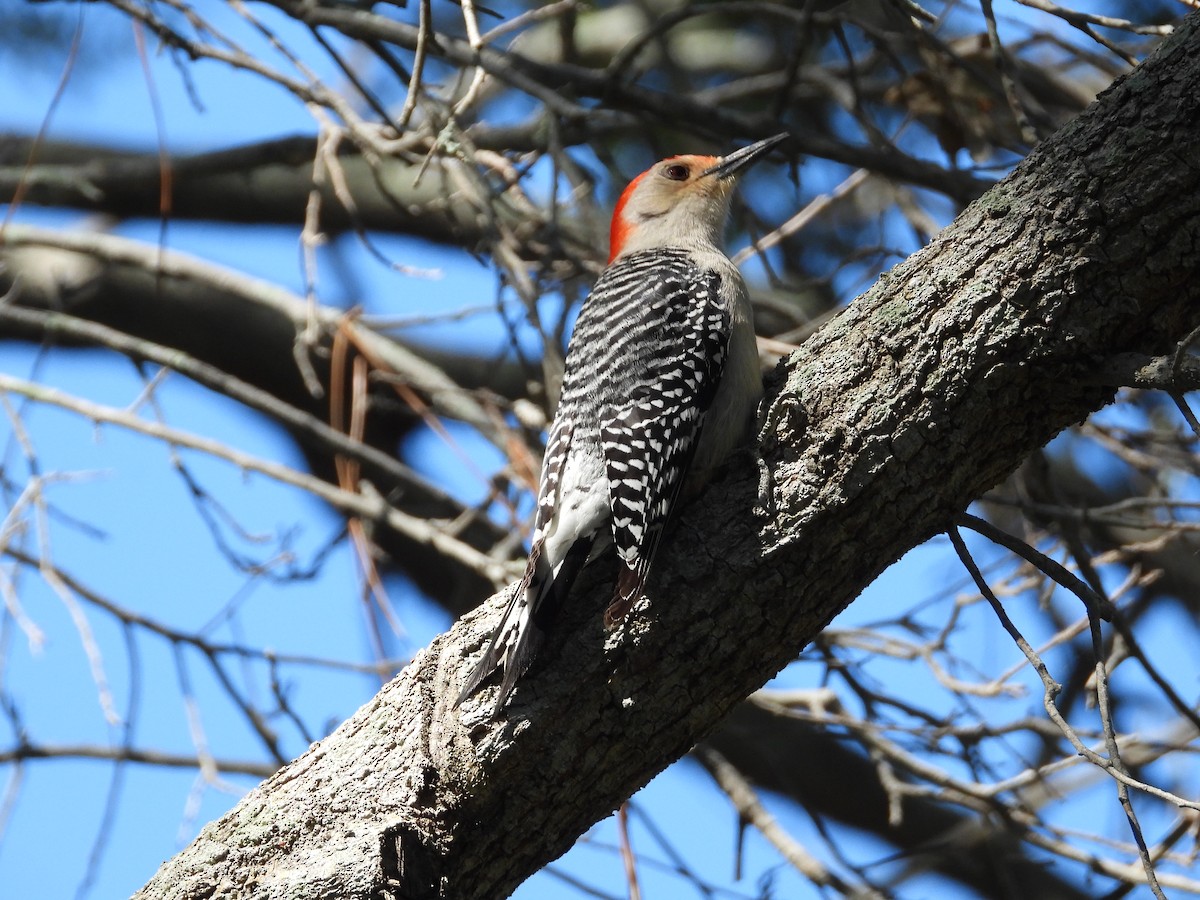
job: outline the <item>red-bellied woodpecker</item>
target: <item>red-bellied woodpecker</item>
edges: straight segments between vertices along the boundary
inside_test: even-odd
[[[560,402],[550,431],[541,474],[531,549],[524,578],[515,589],[485,652],[457,701],[470,697],[499,664],[504,670],[495,708],[497,714],[536,653],[599,536],[610,529],[620,566],[613,598],[604,615],[609,628],[625,617],[640,595],[664,527],[686,480],[691,491],[747,434],[762,388],[751,311],[744,280],[719,246],[736,174],[787,137],[779,134],[722,157],[687,155],[664,159],[633,180],[619,198],[612,221],[609,263],[583,306],[568,347]]]

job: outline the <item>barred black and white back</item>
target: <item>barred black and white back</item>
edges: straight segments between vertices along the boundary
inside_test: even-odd
[[[498,664],[505,672],[495,708],[499,710],[538,650],[547,627],[599,537],[612,537],[621,564],[616,591],[604,618],[610,627],[624,617],[640,595],[661,536],[699,445],[706,415],[722,381],[734,312],[718,272],[697,266],[690,251],[673,250],[635,253],[619,260],[602,275],[581,311],[568,350],[560,404],[551,429],[543,465],[529,563],[484,656],[471,675],[459,701],[471,695]]]

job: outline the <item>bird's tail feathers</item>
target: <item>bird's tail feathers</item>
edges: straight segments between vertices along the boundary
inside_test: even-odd
[[[532,553],[525,577],[517,584],[482,658],[472,671],[465,686],[456,701],[457,706],[478,691],[490,674],[499,666],[503,666],[503,674],[492,717],[497,717],[517,683],[533,662],[545,641],[546,633],[566,598],[579,572],[587,561],[594,539],[594,534],[578,538],[557,567],[552,570],[537,551]]]
[[[503,675],[492,714],[493,719],[497,718],[505,705],[517,682],[529,668],[545,640],[545,632],[538,620],[536,607],[539,602],[536,598],[523,604],[520,614],[514,625],[515,629],[507,640],[507,644],[503,656]]]
[[[623,566],[619,573],[613,596],[604,614],[605,629],[612,630],[627,616],[643,591],[649,565],[631,567]]]
[[[508,623],[520,599],[524,597],[528,576],[512,586],[512,590],[499,623],[493,632],[482,657],[472,670],[464,687],[455,701],[455,707],[460,705],[479,690],[483,682],[500,663],[506,652],[506,646],[502,641],[508,629]]]

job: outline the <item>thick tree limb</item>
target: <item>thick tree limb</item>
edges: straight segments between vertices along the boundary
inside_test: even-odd
[[[1152,58],[1043,146],[920,253],[891,272],[787,361],[776,377],[774,412],[764,450],[774,473],[775,517],[768,523],[750,518],[756,478],[743,464],[687,512],[661,558],[648,595],[621,632],[605,637],[599,615],[609,593],[604,559],[581,579],[577,606],[568,613],[543,664],[516,692],[504,720],[488,723],[489,693],[456,711],[451,704],[495,619],[499,597],[434,641],[405,671],[331,736],[259,787],[156,874],[139,897],[499,897],[568,848],[579,834],[708,732],[738,702],[778,670],[874,577],[907,549],[945,528],[956,514],[1056,433],[1108,401],[1112,390],[1096,386],[1094,371],[1117,353],[1165,354],[1200,321],[1200,16],[1194,15]]]
[[[549,222],[539,220],[537,207],[511,201],[506,195],[487,196],[474,171],[460,160],[439,156],[422,167],[420,160],[427,147],[419,140],[413,142],[417,163],[396,156],[372,161],[347,141],[336,156],[341,180],[354,200],[354,210],[347,209],[329,179],[315,188],[313,170],[318,141],[312,136],[294,136],[203,153],[172,156],[170,210],[162,209],[161,162],[156,152],[123,152],[101,146],[59,143],[37,146],[28,137],[0,134],[0,203],[19,195],[25,203],[93,211],[121,218],[155,217],[251,224],[303,225],[313,190],[318,189],[322,199],[318,227],[327,234],[357,229],[403,233],[472,250],[487,247],[501,225],[515,231],[528,251],[544,250]],[[564,216],[554,222],[555,239],[583,253],[591,241],[583,226]]]

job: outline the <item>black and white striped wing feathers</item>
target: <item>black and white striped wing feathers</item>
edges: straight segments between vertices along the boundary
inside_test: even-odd
[[[499,626],[458,700],[473,694],[492,670],[502,664],[505,671],[495,707],[497,712],[534,656],[546,629],[586,559],[605,516],[596,513],[608,512],[621,567],[615,594],[605,616],[610,625],[625,615],[642,590],[664,525],[668,520],[697,447],[705,414],[712,402],[722,374],[731,324],[717,273],[700,267],[684,249],[659,249],[625,255],[603,273],[579,315],[568,350],[562,392],[543,463],[531,551],[524,580],[513,591]],[[598,504],[607,486],[607,504]]]
[[[613,534],[621,566],[613,600],[605,615],[609,626],[625,616],[643,589],[661,534],[671,514],[698,444],[704,419],[721,378],[730,330],[729,315],[720,300],[718,275],[693,266],[685,257],[670,266],[656,265],[637,291],[639,305],[626,333],[620,336],[626,366],[622,392],[607,398],[599,436],[608,481]]]

